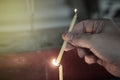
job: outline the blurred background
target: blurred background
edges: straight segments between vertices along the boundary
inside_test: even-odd
[[[0,0],[0,45],[0,52],[3,53],[22,52],[29,51],[33,51],[51,48],[60,47],[62,42],[61,35],[63,32],[67,31],[68,28],[71,20],[74,14],[73,10],[76,8],[78,9],[78,17],[77,21],[80,22],[80,21],[85,19],[100,18],[115,18],[119,19],[120,15],[119,13],[120,11],[120,5],[119,7],[120,1],[118,0]],[[119,26],[119,21],[118,24]]]
[[[51,59],[57,56],[59,52],[60,46],[61,46],[63,41],[61,36],[63,32],[67,31],[71,21],[74,14],[74,9],[77,8],[78,10],[78,15],[77,22],[80,22],[82,20],[88,19],[105,18],[114,19],[118,25],[120,25],[119,21],[120,13],[120,0],[0,0],[0,80],[58,80],[58,69],[49,65]],[[119,79],[109,74],[105,69],[98,65],[93,65],[91,66],[84,63],[84,60],[78,58],[76,51],[74,50],[75,51],[65,52],[65,54],[62,61],[64,70],[64,80],[115,80],[119,80]]]

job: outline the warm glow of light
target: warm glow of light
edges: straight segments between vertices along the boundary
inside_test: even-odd
[[[53,59],[52,62],[53,65],[58,66],[60,65],[56,62],[56,59]]]
[[[76,7],[74,10],[75,14],[77,11]]]

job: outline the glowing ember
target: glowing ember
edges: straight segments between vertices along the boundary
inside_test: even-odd
[[[52,62],[53,65],[58,66],[60,65],[55,61],[57,60],[53,59]]]
[[[75,14],[77,11],[76,7],[74,10]]]

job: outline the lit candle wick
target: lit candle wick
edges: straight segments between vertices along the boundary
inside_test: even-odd
[[[61,64],[60,63],[62,57],[64,52],[65,46],[66,48],[67,43],[68,42],[64,41],[58,56],[57,59],[53,59],[52,62],[52,64],[59,67],[59,80],[63,80],[63,68]],[[73,28],[77,18],[77,9],[74,9],[75,14],[70,25],[68,32],[71,32]]]
[[[75,7],[74,12],[77,13],[77,9]]]
[[[62,65],[57,63],[55,59],[53,59],[52,62],[52,64],[58,67],[59,67],[59,80],[63,80],[63,69]]]
[[[52,62],[53,65],[58,66],[59,66],[59,63],[56,62],[56,59],[53,59]]]

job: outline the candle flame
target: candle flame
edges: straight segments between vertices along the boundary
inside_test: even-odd
[[[52,62],[53,65],[58,66],[60,65],[55,61],[57,60],[53,59]]]
[[[74,10],[75,14],[77,11],[76,7]]]

